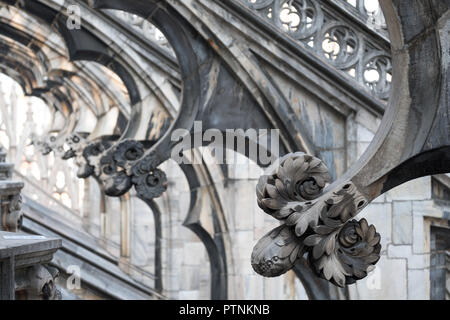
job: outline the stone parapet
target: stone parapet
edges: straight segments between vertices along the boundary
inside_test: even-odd
[[[59,271],[55,268],[46,266],[52,259],[55,252],[61,247],[62,243],[60,239],[46,237],[5,232],[0,231],[0,300],[49,300],[60,299],[61,296],[55,285],[55,279],[59,275]]]

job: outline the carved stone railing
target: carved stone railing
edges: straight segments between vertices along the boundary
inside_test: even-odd
[[[313,52],[324,60],[333,68],[340,70],[355,81],[363,85],[376,97],[382,100],[387,100],[391,89],[392,67],[391,57],[388,44],[384,41],[374,41],[362,27],[348,19],[343,18],[344,14],[339,17],[326,1],[301,0],[241,0],[267,20],[294,39],[300,44]],[[377,16],[368,15],[359,2],[360,19],[366,19],[368,24],[377,23],[382,26],[384,20]],[[342,6],[352,6],[342,2]],[[364,18],[363,14],[368,16]]]
[[[367,1],[365,0],[327,0],[331,3],[334,3],[339,6],[350,15],[351,15],[356,19],[360,21],[364,21],[370,29],[371,28],[374,32],[378,32],[381,37],[387,37],[387,27],[385,19],[378,1],[374,0]]]
[[[175,55],[171,46],[162,32],[147,20],[137,15],[123,11],[112,10],[108,10],[116,17],[123,21],[128,25],[132,26],[141,36],[148,39],[157,44],[168,52],[173,56]]]

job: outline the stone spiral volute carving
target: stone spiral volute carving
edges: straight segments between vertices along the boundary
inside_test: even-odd
[[[130,190],[134,184],[137,194],[143,199],[149,200],[159,197],[167,190],[168,182],[166,175],[163,171],[157,168],[159,164],[155,159],[153,154],[145,155],[146,148],[141,142],[132,140],[124,140],[112,148],[102,156],[96,169],[96,173],[104,187],[105,194],[112,196],[121,196]]]
[[[379,260],[381,247],[380,238],[373,225],[369,226],[365,218],[358,221],[352,219],[367,205],[368,201],[352,182],[348,182],[324,194],[323,189],[330,180],[327,168],[320,159],[302,153],[288,154],[281,160],[277,169],[271,174],[262,176],[257,186],[257,203],[268,214],[281,221],[282,225],[265,235],[255,246],[251,258],[252,266],[257,273],[267,277],[279,276],[292,268],[298,259],[307,254],[310,266],[317,275],[341,287],[363,278],[374,268],[374,264]]]
[[[293,233],[292,228],[285,225],[281,225],[268,233],[259,241],[257,246],[254,248],[251,259],[254,270],[258,273],[267,277],[273,277],[278,276],[286,272],[292,268],[299,257],[303,256],[304,250],[304,243]]]
[[[150,153],[149,155],[145,156],[143,160],[130,168],[130,172],[132,176],[132,181],[135,187],[136,191],[141,198],[147,199],[151,199],[156,198],[160,196],[167,190],[168,184],[168,180],[166,174],[161,170],[157,168],[158,163],[155,159],[154,154]]]

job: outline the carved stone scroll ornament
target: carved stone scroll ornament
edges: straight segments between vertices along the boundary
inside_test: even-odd
[[[66,136],[65,142],[67,149],[64,153],[62,157],[63,160],[67,160],[75,157],[79,154],[81,153],[84,148],[88,144],[88,140],[86,139],[88,135],[88,134],[74,132],[67,137]]]
[[[31,144],[35,146],[38,152],[39,152],[44,156],[49,154],[52,152],[52,148],[50,146],[49,139],[43,139],[34,134],[32,134],[30,138],[31,142]],[[54,138],[56,137],[51,137]]]
[[[10,198],[6,215],[5,216],[4,226],[6,230],[8,230],[16,232],[22,227],[23,216],[23,212],[21,211],[22,207],[22,197],[20,194],[16,194]]]
[[[280,161],[280,167],[270,175],[261,177],[257,189],[258,203],[263,210],[283,222],[284,232],[271,232],[258,242],[253,252],[252,263],[256,271],[266,276],[277,276],[288,270],[294,265],[296,258],[306,253],[311,267],[320,276],[340,286],[351,283],[366,276],[380,256],[380,237],[373,226],[369,226],[365,220],[358,221],[350,220],[369,203],[382,194],[410,180],[425,176],[450,172],[449,95],[449,49],[448,32],[450,28],[450,3],[428,0],[410,2],[382,0],[381,4],[389,30],[393,55],[392,66],[394,74],[389,102],[379,130],[363,155],[347,171],[341,178],[334,182],[321,194],[323,188],[329,179],[324,166],[319,160],[307,155],[293,154],[287,156]],[[391,68],[387,60],[373,56],[366,68]],[[297,251],[297,242],[304,252]]]
[[[95,168],[97,162],[98,157],[109,148],[111,147],[112,141],[105,139],[99,139],[88,143],[82,151],[76,153],[76,163],[79,168],[77,172],[77,177],[85,179],[94,174]]]
[[[103,184],[105,192],[108,196],[120,196],[127,192],[134,185],[137,193],[140,198],[149,200],[159,197],[166,191],[168,183],[166,175],[162,170],[155,168],[160,164],[151,160],[155,158],[148,155],[144,157],[145,151],[149,148],[142,142],[131,140],[124,140],[105,152],[99,160],[95,168],[95,174]],[[129,164],[140,159],[134,167]]]
[[[101,184],[104,190],[107,195],[117,197],[127,193],[134,184],[139,197],[150,200],[160,196],[166,191],[168,183],[166,175],[162,170],[156,168],[159,163],[147,161],[153,157],[147,156],[143,158],[145,151],[155,142],[149,141],[145,141],[141,142],[128,139],[115,144],[114,136],[106,137],[89,142],[79,135],[75,134],[68,138],[67,144],[70,148],[65,155],[65,160],[75,156],[78,168],[77,177],[85,179],[93,175]],[[143,160],[133,167],[128,164],[138,160]]]
[[[301,153],[288,154],[281,160],[279,166],[272,174],[262,176],[257,186],[257,194],[258,204],[266,213],[283,222],[283,224],[265,235],[255,246],[251,260],[254,271],[266,277],[279,276],[292,268],[299,258],[307,254],[310,265],[317,275],[341,287],[366,277],[380,257],[380,236],[375,230],[374,226],[369,226],[365,219],[358,221],[352,220],[366,205],[368,201],[350,181],[331,193],[322,194],[322,190],[330,180],[327,168],[320,159]]]
[[[160,196],[167,190],[168,182],[166,174],[161,170],[157,168],[148,161],[143,161],[136,166],[132,168],[132,182],[135,186],[136,191],[141,198],[147,199],[151,199],[156,198]]]
[[[17,271],[16,278],[16,292],[18,292],[17,299],[35,300],[62,300],[62,295],[55,282],[59,275],[59,270],[55,268],[45,265],[35,265],[28,268]]]

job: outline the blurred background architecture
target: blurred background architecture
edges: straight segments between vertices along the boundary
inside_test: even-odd
[[[258,207],[256,189],[259,178],[268,170],[237,150],[225,149],[221,165],[212,155],[213,146],[205,144],[189,154],[201,160],[198,164],[180,164],[169,157],[175,146],[170,138],[175,128],[186,128],[194,137],[193,120],[202,121],[204,129],[279,129],[280,155],[299,151],[320,158],[328,169],[331,182],[345,175],[365,153],[382,124],[395,77],[391,52],[391,41],[384,15],[377,0],[167,0],[163,1],[1,0],[0,11],[0,145],[5,153],[2,201],[2,225],[0,235],[0,276],[11,275],[27,284],[12,284],[14,294],[0,290],[1,298],[126,299],[450,299],[450,170],[409,180],[376,197],[359,215],[377,228],[381,241],[380,261],[365,278],[341,288],[315,275],[304,260],[279,277],[265,278],[255,272],[251,263],[252,249],[261,237],[281,223]],[[15,275],[1,251],[14,245],[43,253],[41,261],[17,260]],[[427,7],[448,31],[449,1],[426,1]],[[32,282],[37,271],[48,276],[42,284]],[[16,210],[13,224],[5,221]],[[13,197],[21,197],[15,210]]]

